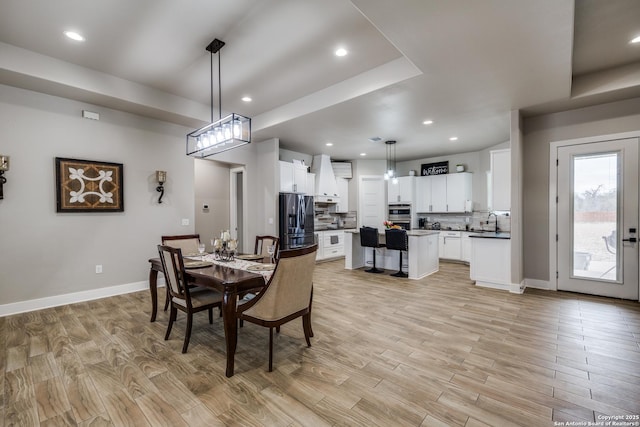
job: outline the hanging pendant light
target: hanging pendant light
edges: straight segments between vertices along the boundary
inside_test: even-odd
[[[195,130],[187,135],[186,154],[193,157],[202,158],[210,156],[242,146],[251,142],[251,119],[247,117],[234,113],[222,118],[221,80],[220,53],[220,49],[226,44],[218,39],[214,39],[205,49],[210,52],[211,100],[211,123],[199,129]],[[219,116],[217,121],[214,121],[213,102],[213,54],[218,53],[218,102]]]
[[[396,160],[396,155],[395,148],[396,140],[389,140],[385,141],[386,147],[386,171],[384,175],[385,180],[393,179],[392,183],[397,183]]]

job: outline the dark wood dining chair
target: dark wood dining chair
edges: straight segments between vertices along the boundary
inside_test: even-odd
[[[198,248],[200,241],[199,234],[189,234],[187,235],[169,235],[161,236],[162,245],[168,246],[181,249],[183,255],[198,253]],[[164,311],[168,309],[170,298],[169,288],[166,285],[166,291]]]
[[[281,251],[275,270],[269,281],[258,295],[254,298],[238,307],[236,318],[269,328],[269,373],[273,370],[273,329],[301,316],[307,346],[311,346],[310,339],[313,335],[311,325],[312,281],[315,264],[315,258],[318,246],[315,244],[312,246],[296,249]]]
[[[279,247],[279,237],[265,235],[263,236],[256,236],[254,254],[262,255],[265,257],[269,257],[268,248],[271,244],[275,246],[273,257],[275,258],[277,256]]]
[[[185,312],[187,316],[187,323],[182,353],[186,353],[189,344],[193,320],[193,314],[198,312],[207,310],[209,315],[209,323],[213,324],[213,307],[221,307],[222,299],[222,294],[215,290],[209,288],[188,286],[185,279],[186,275],[181,249],[163,245],[158,245],[158,249],[165,277],[171,298],[170,303],[171,308],[170,313],[170,317],[165,337],[168,341],[171,332],[172,326],[176,319],[178,310]]]

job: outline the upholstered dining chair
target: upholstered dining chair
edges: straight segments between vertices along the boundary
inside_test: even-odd
[[[188,235],[171,235],[161,236],[162,245],[168,246],[181,249],[183,255],[198,253],[198,248],[200,241],[199,234],[190,234]],[[167,285],[165,299],[164,312],[168,309],[170,298],[169,288]]]
[[[212,289],[201,287],[191,287],[187,285],[185,278],[185,270],[182,256],[181,249],[162,245],[158,245],[158,249],[165,277],[171,298],[170,302],[171,306],[170,317],[165,337],[168,341],[171,332],[172,326],[176,319],[178,310],[185,312],[187,316],[187,323],[182,353],[186,353],[189,344],[193,320],[193,314],[202,311],[207,310],[209,315],[209,324],[213,323],[213,307],[221,307],[222,297],[221,293]]]
[[[268,247],[274,244],[275,248],[273,256],[274,258],[277,256],[279,247],[279,237],[266,235],[264,236],[256,236],[254,253],[258,255],[262,255],[269,258]]]
[[[269,328],[269,373],[273,369],[273,331],[274,327],[278,329],[281,325],[299,317],[303,319],[303,328],[307,345],[311,347],[310,338],[313,334],[311,326],[312,279],[315,263],[315,258],[318,246],[315,244],[308,247],[281,251],[275,270],[269,281],[256,297],[238,307],[236,318]]]

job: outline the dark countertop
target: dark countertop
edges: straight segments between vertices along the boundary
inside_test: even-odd
[[[483,232],[481,233],[474,233],[469,235],[469,237],[474,238],[480,238],[501,239],[510,239],[510,232]]]

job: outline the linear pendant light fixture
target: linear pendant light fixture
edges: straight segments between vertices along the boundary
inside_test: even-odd
[[[220,49],[226,44],[218,39],[214,39],[205,49],[210,52],[211,84],[211,123],[188,134],[186,144],[186,155],[194,157],[203,158],[236,148],[251,143],[251,119],[247,117],[234,113],[222,118],[222,107],[220,63]],[[214,122],[213,101],[213,54],[218,53],[218,97],[219,119]]]

